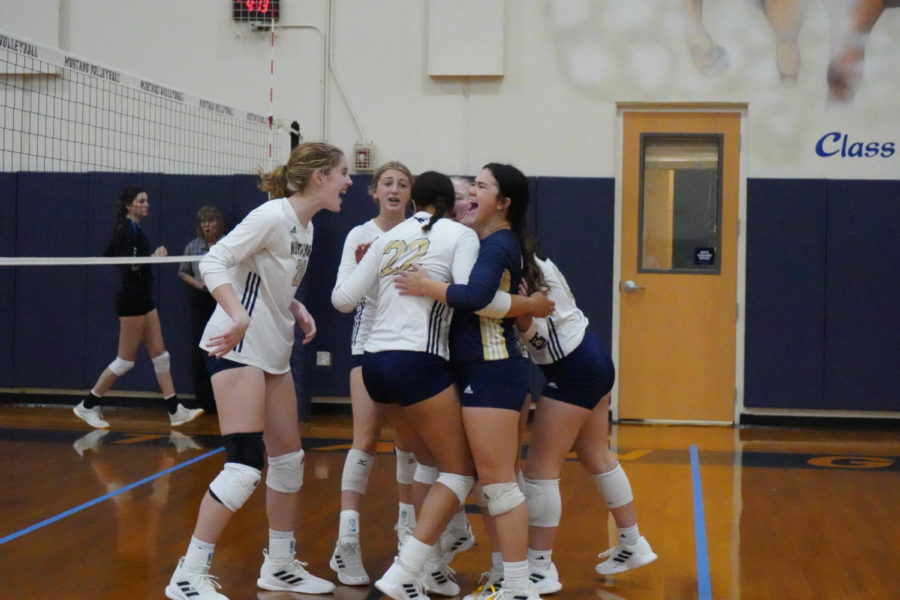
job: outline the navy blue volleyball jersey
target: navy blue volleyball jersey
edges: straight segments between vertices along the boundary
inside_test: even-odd
[[[117,257],[129,256],[136,257],[145,257],[150,256],[150,245],[148,240],[139,224],[126,218],[116,226],[113,238],[107,246],[104,252],[104,256]],[[123,288],[134,287],[147,287],[152,281],[152,272],[149,264],[138,264],[130,265],[126,264],[120,266],[122,276]]]
[[[488,306],[498,289],[513,294],[517,293],[522,274],[522,254],[517,235],[509,229],[502,229],[482,240],[477,261],[473,268],[467,284],[452,284],[447,291],[447,303],[455,309],[450,332],[451,360],[458,362],[491,361],[523,355],[514,330],[515,318],[501,319],[482,317],[473,312]]]

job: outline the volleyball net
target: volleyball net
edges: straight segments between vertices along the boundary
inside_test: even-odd
[[[267,197],[256,188],[257,174],[286,161],[290,143],[289,130],[281,121],[209,99],[0,30],[0,327],[6,342],[0,346],[0,389],[85,389],[115,353],[118,329],[114,308],[122,264],[153,263],[155,303],[160,310],[166,344],[173,357],[173,373],[180,388],[190,388],[189,308],[191,289],[177,277],[178,263],[198,260],[197,256],[183,256],[186,243],[195,237],[197,212],[202,205],[215,205],[224,215],[226,231]],[[100,257],[111,236],[121,190],[128,186],[142,187],[149,194],[150,214],[141,224],[152,247],[166,245],[169,257]],[[157,386],[147,364],[121,384],[122,389],[152,391]]]

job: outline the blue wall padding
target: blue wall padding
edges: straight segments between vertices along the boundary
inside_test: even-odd
[[[13,386],[15,369],[14,359],[15,337],[15,269],[8,267],[0,267],[0,330],[3,342],[0,346],[0,388]],[[15,256],[16,215],[17,193],[17,175],[13,173],[0,173],[0,256]]]
[[[67,388],[78,380],[83,371],[85,352],[85,321],[83,317],[88,302],[86,267],[25,267],[16,269],[15,351],[16,385],[26,387]],[[88,178],[81,174],[53,173],[18,173],[18,201],[16,217],[16,251],[19,256],[47,257],[56,256],[84,256],[88,249],[89,211],[85,210],[85,201],[88,197]]]
[[[609,346],[611,335],[615,216],[614,179],[542,177],[536,179],[536,233],[545,254],[555,263],[566,278],[579,307],[590,320],[592,328]]]
[[[747,182],[747,227],[745,405],[749,407],[822,408],[823,398],[825,315],[825,262],[828,227],[827,210],[827,182],[823,180],[790,180],[754,179]]]
[[[861,410],[900,410],[900,277],[897,270],[900,263],[900,181],[830,181],[828,197],[829,243],[827,256],[826,291],[825,395],[823,408],[838,409],[850,407]]]

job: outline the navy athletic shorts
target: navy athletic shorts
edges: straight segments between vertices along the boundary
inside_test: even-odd
[[[500,360],[464,363],[456,363],[455,368],[462,406],[467,407],[501,408],[517,411],[521,410],[529,390],[529,381],[528,360],[522,356]]]
[[[563,359],[548,365],[539,365],[547,381],[542,393],[543,396],[592,410],[612,388],[615,380],[615,369],[608,349],[594,332],[588,330],[579,346]]]
[[[382,403],[397,403],[402,406],[408,406],[427,399],[436,395],[454,384],[453,372],[448,362],[439,356],[425,352],[405,351],[384,351],[373,353],[366,352],[363,356],[363,381],[367,391],[374,401]]]

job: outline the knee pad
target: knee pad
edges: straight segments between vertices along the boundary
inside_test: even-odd
[[[413,453],[395,449],[396,457],[396,478],[398,483],[407,485],[411,485],[414,480],[414,475],[418,464]]]
[[[226,462],[223,469],[209,485],[209,491],[212,497],[223,505],[231,512],[236,512],[246,501],[255,489],[261,477],[261,470],[240,463]]]
[[[170,356],[168,352],[164,351],[163,353],[150,359],[153,364],[154,371],[157,373],[164,373],[170,371]]]
[[[633,501],[633,496],[631,487],[628,478],[619,463],[615,468],[609,472],[596,474],[593,475],[596,484],[600,492],[607,504],[609,508],[617,508],[625,505]]]
[[[477,505],[483,510],[481,511],[487,510],[488,506],[488,502],[484,494],[482,485],[478,481],[474,484],[472,492]]]
[[[436,483],[440,483],[447,487],[459,498],[460,504],[464,503],[475,482],[474,477],[461,475],[452,473],[441,472],[436,479]]]
[[[294,493],[300,490],[303,484],[305,455],[304,451],[301,449],[295,452],[273,457],[268,457],[268,468],[266,480],[266,486],[281,493]]]
[[[223,442],[225,447],[226,457],[226,463],[236,463],[245,465],[261,471],[264,465],[265,450],[262,432],[249,432],[247,433],[234,433],[223,436]]]
[[[417,464],[414,476],[414,481],[428,485],[432,485],[437,479],[439,473],[438,468],[425,465],[421,463],[417,463]]]
[[[107,367],[111,372],[118,376],[122,376],[133,368],[135,363],[132,361],[125,360],[117,356]]]
[[[529,525],[541,527],[558,527],[561,515],[561,499],[558,479],[537,480],[526,478],[524,491],[529,515]]]
[[[515,508],[525,502],[525,497],[515,481],[502,483],[488,484],[482,486],[484,495],[487,501],[488,509],[491,516],[498,516],[507,513]]]
[[[366,493],[369,475],[373,465],[373,457],[361,451],[354,449],[350,449],[345,460],[343,470],[341,484],[341,491],[347,490],[354,491],[362,494]]]

